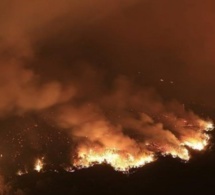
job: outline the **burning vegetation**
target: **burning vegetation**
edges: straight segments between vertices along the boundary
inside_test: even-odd
[[[118,0],[103,1],[99,0],[90,1],[70,1],[66,0],[56,1],[23,1],[0,0],[0,20],[1,24],[0,39],[0,173],[0,195],[5,184],[4,175],[10,175],[15,173],[19,176],[33,172],[38,175],[47,171],[56,171],[56,167],[60,167],[69,172],[101,164],[109,164],[114,170],[127,173],[132,169],[142,167],[159,159],[160,156],[170,156],[186,162],[192,158],[192,151],[203,151],[209,148],[211,135],[210,131],[214,130],[213,119],[207,118],[207,112],[193,112],[193,103],[213,110],[215,93],[211,92],[211,86],[214,82],[214,34],[214,13],[210,4],[197,2],[197,6],[191,6],[195,1],[190,4],[184,1],[153,1],[127,0],[123,3]],[[200,18],[204,16],[209,18]]]

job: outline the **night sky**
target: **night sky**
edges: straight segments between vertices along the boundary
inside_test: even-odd
[[[215,177],[214,133],[211,126],[215,118],[215,76],[215,2],[211,0],[106,0],[39,0],[35,1],[21,0],[0,0],[0,195],[81,194],[189,194],[199,193],[213,194]],[[39,159],[43,164],[40,170],[35,168]]]

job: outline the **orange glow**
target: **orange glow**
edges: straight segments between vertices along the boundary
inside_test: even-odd
[[[193,131],[189,134],[178,139],[179,142],[175,145],[168,144],[161,142],[150,141],[144,142],[140,145],[136,145],[130,148],[126,142],[131,143],[133,142],[129,139],[124,139],[123,142],[114,142],[114,139],[107,140],[107,146],[105,147],[101,145],[96,144],[88,145],[79,145],[77,152],[77,157],[73,159],[73,166],[66,167],[65,170],[68,172],[73,172],[75,171],[74,167],[78,168],[78,169],[91,167],[96,164],[107,164],[113,167],[116,171],[129,172],[130,169],[142,167],[147,164],[155,161],[158,153],[164,156],[170,155],[175,158],[179,158],[187,162],[191,157],[189,153],[189,148],[196,150],[201,151],[205,149],[209,143],[210,137],[207,133],[208,131],[212,131],[214,127],[213,123],[200,120],[198,126],[193,126]],[[42,172],[44,165],[44,156],[43,158],[37,159],[34,166],[34,170],[38,172]],[[27,171],[22,171],[18,170],[17,175],[22,175],[28,173]],[[116,147],[108,147],[114,143]]]
[[[206,131],[212,131],[214,129],[214,125],[213,122],[209,121],[200,120],[199,123],[200,126],[203,130],[204,131],[208,132]]]
[[[21,176],[25,174],[28,174],[28,171],[27,170],[23,171],[22,170],[18,170],[17,173],[17,175]]]
[[[194,139],[192,142],[185,142],[185,145],[195,150],[199,150],[200,151],[204,149],[207,144],[205,143],[200,142],[196,142]]]
[[[34,170],[38,171],[36,172],[41,172],[41,170],[42,170],[44,165],[43,161],[43,157],[42,159],[37,159],[35,165]]]
[[[210,137],[209,135],[204,132],[212,131],[214,129],[214,125],[213,123],[209,121],[210,122],[204,121],[200,121],[199,124],[200,124],[200,128],[199,130],[200,136],[196,137],[192,136],[188,137],[185,138],[185,140],[182,145],[188,146],[194,150],[196,150],[201,151],[205,149],[209,143]]]
[[[170,155],[174,158],[179,158],[183,160],[188,161],[190,158],[189,153],[187,149],[183,147],[182,147],[178,150],[171,149],[167,150],[166,151],[161,153],[163,156]]]
[[[95,164],[100,164],[105,163],[110,165],[116,170],[125,172],[132,168],[142,167],[143,166],[148,163],[153,162],[155,159],[153,155],[154,154],[151,154],[143,153],[136,156],[126,152],[118,151],[115,149],[106,149],[102,150],[90,149],[89,150],[81,151],[78,155],[78,159],[74,162],[74,166],[78,167],[79,168],[89,167]]]
[[[207,131],[212,131],[214,128],[214,124],[212,122],[208,122],[207,124],[206,122],[205,129]]]
[[[208,144],[210,137],[208,135],[204,134],[204,138],[203,136],[202,140],[198,140],[193,138],[189,138],[188,140],[184,142],[184,146],[185,145],[195,150],[197,150],[201,151],[205,149],[205,148]]]
[[[188,161],[190,158],[189,152],[189,148],[200,151],[205,149],[209,142],[210,136],[204,132],[213,130],[214,126],[212,122],[200,121],[199,123],[198,130],[194,129],[196,133],[190,133],[183,137],[179,143],[179,147],[167,145],[161,143],[151,144],[148,141],[145,145],[141,150],[141,152],[135,152],[132,150],[121,150],[118,148],[111,148],[99,146],[92,146],[90,147],[80,146],[77,152],[77,157],[74,161],[74,166],[80,168],[84,168],[92,166],[96,164],[101,164],[105,163],[111,165],[115,170],[125,172],[130,171],[128,169],[141,167],[148,163],[152,162],[156,160],[156,154],[159,153],[164,156],[169,155],[173,156],[175,158],[179,158],[183,160]]]

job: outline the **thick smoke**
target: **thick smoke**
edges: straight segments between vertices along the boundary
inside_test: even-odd
[[[171,155],[187,161],[190,157],[188,148],[202,150],[207,145],[209,137],[205,132],[209,127],[207,122],[188,109],[185,105],[196,104],[202,106],[214,108],[214,92],[211,92],[211,87],[214,83],[213,70],[214,24],[213,1],[205,1],[203,6],[201,1],[174,1],[168,0],[156,1],[140,0],[130,1],[112,0],[107,2],[102,0],[84,1],[68,0],[54,1],[1,0],[0,5],[0,21],[1,25],[0,40],[0,111],[1,123],[0,164],[7,168],[8,162],[22,161],[17,163],[18,167],[25,166],[39,156],[43,156],[51,163],[58,163],[58,159],[62,159],[62,151],[69,155],[70,163],[79,166],[88,166],[96,162],[107,162],[119,170],[125,170],[129,168],[141,166],[156,159],[158,155]],[[17,125],[17,121],[21,121],[23,125]],[[66,144],[64,148],[62,142]]]
[[[17,113],[29,111],[36,111],[44,109],[65,101],[69,100],[71,96],[72,96],[74,92],[73,87],[67,88],[63,87],[60,83],[56,81],[52,81],[47,83],[42,83],[41,85],[39,78],[34,74],[32,70],[23,67],[15,63],[9,64],[6,61],[6,65],[2,64],[0,68],[0,80],[1,84],[0,89],[1,96],[0,101],[0,112],[2,116],[9,113]]]
[[[77,148],[80,158],[85,158],[88,154],[95,150],[101,153],[108,149],[122,153],[126,153],[138,158],[140,156],[153,154],[158,152],[165,155],[170,154],[175,157],[177,156],[185,160],[189,159],[188,151],[185,146],[189,146],[195,148],[196,144],[203,147],[208,138],[204,133],[206,123],[191,111],[186,111],[183,105],[175,101],[170,102],[166,102],[157,95],[153,89],[145,88],[140,88],[132,84],[125,78],[122,77],[117,79],[114,83],[113,89],[104,95],[100,95],[92,99],[88,99],[77,106],[70,106],[66,105],[59,108],[57,116],[54,118],[62,128],[70,130],[74,140],[78,144]]]

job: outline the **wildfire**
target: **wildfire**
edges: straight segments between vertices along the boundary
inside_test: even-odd
[[[128,169],[141,167],[148,163],[152,162],[156,160],[156,153],[160,153],[164,156],[169,155],[173,156],[175,158],[179,158],[183,160],[188,161],[190,157],[188,148],[192,148],[192,149],[200,151],[205,149],[209,142],[210,136],[204,132],[213,130],[214,126],[212,122],[200,121],[198,128],[193,136],[190,133],[190,137],[185,137],[181,143],[179,147],[170,147],[157,144],[152,144],[151,147],[149,143],[145,144],[150,150],[143,149],[142,153],[133,154],[126,151],[122,151],[117,149],[97,147],[85,148],[87,147],[80,147],[77,154],[78,156],[74,161],[74,166],[80,168],[86,168],[92,166],[96,164],[101,164],[105,163],[110,165],[116,170],[126,172],[130,170]]]
[[[174,158],[179,158],[185,161],[187,161],[191,158],[190,157],[188,150],[185,148],[183,147],[178,150],[171,149],[167,150],[166,151],[161,153],[163,156],[170,155]]]
[[[184,145],[189,147],[193,149],[193,150],[197,150],[200,151],[204,150],[209,143],[209,139],[210,139],[209,135],[205,134],[204,133],[202,139],[197,139],[191,138],[193,137],[186,139],[188,140],[183,143]]]
[[[190,137],[186,138],[186,140],[183,144],[195,150],[201,151],[204,150],[209,143],[210,138],[211,137],[207,134],[203,132],[212,131],[214,128],[214,124],[211,122],[202,121],[200,122],[201,130],[200,128],[201,136],[198,138]]]
[[[74,162],[74,166],[81,168],[86,168],[91,166],[95,164],[100,164],[105,163],[111,165],[115,170],[120,171],[127,172],[129,169],[134,168],[141,167],[148,163],[152,162],[156,159],[152,153],[146,154],[148,153],[143,153],[136,156],[132,155],[132,154],[114,149],[106,149],[98,151],[98,150],[89,149],[89,152],[88,150],[80,152],[78,156],[78,159]]]
[[[42,172],[40,171],[42,170],[44,165],[43,160],[44,158],[40,159],[37,159],[35,164],[34,169],[35,170],[38,172]]]
[[[198,142],[194,140],[190,142],[185,142],[185,145],[195,150],[203,151],[202,150],[204,149],[207,144],[204,140],[204,142]]]
[[[180,145],[171,145],[165,144],[161,142],[152,142],[148,141],[134,149],[128,147],[127,150],[119,149],[123,146],[113,148],[111,147],[104,147],[100,145],[80,145],[77,150],[77,157],[73,161],[73,166],[67,167],[64,169],[68,172],[75,172],[74,166],[79,169],[83,168],[87,168],[96,164],[107,164],[113,167],[117,171],[127,172],[133,168],[138,168],[143,166],[156,160],[156,156],[159,152],[162,156],[170,155],[175,158],[179,158],[186,161],[190,160],[189,148],[196,150],[201,151],[205,149],[209,143],[210,137],[207,132],[213,130],[214,126],[212,122],[200,121],[198,126],[191,126],[195,132],[189,136],[182,137],[178,144]],[[44,157],[40,159],[37,159],[33,169],[40,173],[44,166]],[[25,171],[18,170],[17,175],[22,175],[28,173],[25,169]]]

